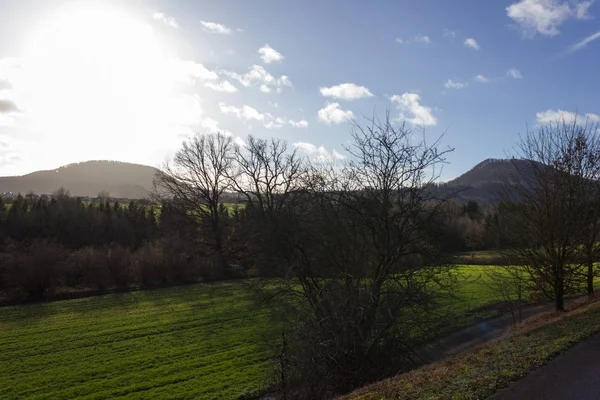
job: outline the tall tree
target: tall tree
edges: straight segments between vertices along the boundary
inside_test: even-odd
[[[223,228],[222,214],[219,209],[223,193],[229,188],[233,157],[233,145],[231,136],[219,133],[211,135],[203,135],[197,134],[183,143],[171,162],[167,162],[157,174],[155,181],[155,196],[162,200],[169,199],[177,203],[177,207],[172,207],[171,212],[181,210],[182,216],[198,228],[201,234],[201,241],[217,259],[217,263],[223,274],[227,264],[225,244],[225,235]]]
[[[245,213],[248,217],[238,235],[244,237],[239,247],[249,247],[254,256],[250,258],[255,267],[264,275],[280,275],[289,263],[289,258],[293,251],[293,240],[288,236],[290,223],[291,211],[300,199],[296,194],[302,187],[302,178],[305,173],[305,160],[294,150],[288,152],[287,143],[279,139],[260,139],[250,136],[244,146],[236,146],[234,154],[235,167],[229,177],[232,187],[244,201],[246,205]]]
[[[582,243],[590,254],[595,252],[598,214],[597,202],[598,192],[597,180],[600,172],[599,142],[596,136],[597,126],[576,120],[569,122],[561,120],[541,127],[536,131],[529,131],[520,139],[513,162],[520,178],[515,182],[509,182],[505,185],[503,198],[508,208],[507,216],[510,222],[506,226],[515,243],[509,252],[514,264],[525,266],[537,290],[554,301],[556,310],[564,310],[564,299],[567,294],[577,292],[582,286],[582,272],[581,263]],[[588,273],[592,273],[593,266],[590,261]]]
[[[433,285],[444,265],[432,239],[431,221],[443,203],[435,199],[431,185],[438,175],[438,168],[448,150],[440,149],[437,141],[431,144],[417,140],[417,136],[407,126],[394,124],[389,118],[382,122],[373,121],[367,126],[356,125],[348,148],[349,160],[343,165],[314,165],[303,181],[303,188],[289,195],[301,200],[294,203],[294,211],[288,234],[294,241],[291,252],[294,256],[283,276],[289,277],[289,293],[296,298],[299,294],[304,301],[291,300],[293,322],[286,338],[281,375],[287,389],[303,381],[306,391],[305,398],[321,398],[346,391],[357,385],[397,372],[411,352],[411,333],[433,301]]]

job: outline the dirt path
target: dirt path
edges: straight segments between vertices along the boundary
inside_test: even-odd
[[[429,363],[440,360],[448,356],[459,352],[470,347],[486,342],[506,332],[512,325],[512,317],[509,313],[501,316],[478,323],[462,329],[420,348],[417,352],[423,360],[421,361]],[[545,311],[552,311],[552,305],[535,305],[527,307],[522,310],[522,318],[524,319]]]

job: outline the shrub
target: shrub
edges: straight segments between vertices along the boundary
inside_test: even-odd
[[[60,283],[64,271],[65,255],[64,249],[59,245],[44,241],[35,241],[28,245],[13,245],[9,246],[6,258],[6,265],[9,281],[12,289],[20,294],[25,294],[29,299],[36,300],[42,299],[48,291],[54,290]]]
[[[109,247],[107,253],[107,265],[114,284],[120,287],[126,287],[134,281],[131,259],[131,252],[126,248],[116,245],[118,246]]]
[[[93,288],[102,291],[107,289],[114,285],[113,277],[110,272],[108,262],[108,248],[100,248],[86,247],[73,252],[69,258],[65,284],[70,287]]]

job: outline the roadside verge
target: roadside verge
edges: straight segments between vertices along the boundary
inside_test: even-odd
[[[387,379],[360,389],[341,398],[348,399],[458,399],[486,398],[543,365],[553,358],[569,349],[578,343],[600,331],[600,303],[597,298],[591,299],[586,298],[572,303],[569,312],[563,313],[549,312],[540,314],[530,318],[504,335],[488,343],[468,350],[440,361],[392,378]]]

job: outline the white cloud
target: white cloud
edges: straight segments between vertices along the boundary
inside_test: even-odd
[[[19,109],[15,103],[15,102],[9,99],[6,99],[0,98],[0,114],[6,114],[15,113],[19,111]]]
[[[480,83],[485,83],[489,82],[489,78],[485,77],[485,76],[480,74],[474,77],[474,80]]]
[[[518,69],[514,68],[510,68],[506,73],[507,76],[512,78],[515,79],[519,79],[523,78],[522,74],[521,73]]]
[[[167,107],[168,113],[173,123],[187,126],[200,124],[203,117],[203,110],[201,106],[201,98],[197,95],[184,94],[177,98],[171,100]]]
[[[563,122],[568,123],[573,123],[577,121],[579,124],[583,124],[587,122],[596,123],[600,123],[600,115],[589,113],[582,115],[560,109],[554,110],[550,109],[545,111],[536,113],[536,117],[538,125],[544,125]]]
[[[466,83],[455,81],[451,79],[449,79],[445,84],[444,86],[448,89],[460,89],[465,87],[468,86],[468,83]]]
[[[588,36],[582,40],[575,44],[569,47],[568,51],[571,52],[577,51],[587,47],[588,44],[598,39],[600,39],[600,31]]]
[[[231,115],[238,119],[246,121],[255,121],[262,122],[264,127],[268,129],[278,129],[283,127],[289,125],[295,128],[306,128],[309,123],[305,120],[296,121],[290,120],[286,117],[276,117],[269,113],[262,113],[250,106],[245,105],[241,107],[229,106],[222,102],[218,104],[221,112],[226,115]],[[206,119],[210,120],[212,119],[208,118]]]
[[[151,16],[156,20],[161,21],[166,24],[174,28],[178,28],[178,24],[175,18],[170,16],[166,16],[164,13],[160,12],[156,12]]]
[[[193,83],[198,80],[203,81],[219,79],[217,73],[209,70],[201,64],[191,61],[174,60],[171,62],[172,68],[171,66],[172,72],[176,78],[184,82]]]
[[[233,143],[238,146],[241,147],[245,147],[246,145],[246,143],[241,137],[237,136],[233,138]]]
[[[588,10],[594,0],[585,0],[587,1],[575,0],[566,1],[560,0],[523,0],[506,7],[507,16],[519,24],[523,32],[524,36],[531,38],[537,33],[548,36],[556,36],[559,32],[558,27],[564,22],[569,19],[584,19],[589,18]]]
[[[286,123],[286,122],[285,118],[272,118],[263,125],[267,129],[278,129],[283,127]]]
[[[456,38],[457,33],[458,32],[447,29],[444,29],[442,36],[448,38]]]
[[[414,41],[418,43],[422,43],[429,44],[431,43],[431,39],[428,36],[419,34],[420,35],[415,36]]]
[[[475,39],[471,38],[467,38],[464,42],[464,44],[465,46],[475,50],[479,50],[480,48],[480,46]]]
[[[265,128],[270,129],[278,129],[284,127],[285,125],[289,125],[295,128],[304,128],[308,127],[308,122],[305,120],[296,121],[292,120],[289,120],[285,117],[275,117],[269,113],[266,113],[267,121],[264,125]]]
[[[244,119],[251,120],[255,120],[260,121],[264,120],[264,114],[261,113],[252,107],[244,105],[242,109],[242,114]]]
[[[265,70],[265,68],[259,65],[253,65],[250,69],[250,71],[244,74],[240,74],[228,71],[222,71],[223,74],[236,80],[245,87],[250,87],[259,86],[261,91],[267,92],[266,88],[274,87],[280,89],[283,87],[291,87],[292,83],[288,77],[285,74],[278,78],[275,77]]]
[[[279,79],[278,81],[279,85],[287,86],[291,87],[292,85],[291,81],[289,79],[286,75],[282,75]]]
[[[44,151],[40,148],[39,144],[31,140],[19,138],[4,134],[0,134],[0,167],[2,167],[2,172],[3,176],[9,175],[13,175],[8,167],[12,166],[13,167],[24,161],[28,161],[34,151]],[[0,126],[4,126],[2,116],[0,116]]]
[[[270,93],[271,91],[271,87],[270,89],[267,85],[263,84],[262,84],[259,89],[261,92],[266,93]]]
[[[325,107],[318,111],[318,119],[323,122],[327,124],[340,124],[354,118],[353,112],[349,110],[342,110],[339,103],[326,103]]]
[[[3,82],[3,86],[12,86],[11,79],[18,77],[19,73],[22,69],[23,65],[23,60],[17,57],[5,57],[0,59],[0,78]]]
[[[280,62],[285,58],[282,54],[278,52],[267,44],[266,45],[259,49],[257,52],[261,54],[260,58],[266,63],[269,64],[273,62]]]
[[[394,39],[396,43],[402,44],[419,43],[428,44],[432,43],[430,37],[421,34],[417,34],[414,38],[410,39],[406,39],[396,38]]]
[[[219,127],[219,122],[213,118],[207,117],[205,118],[204,118],[200,124],[201,127],[209,133],[216,133],[218,132],[225,133],[227,132]]]
[[[420,103],[420,96],[415,93],[408,93],[408,92],[401,95],[395,95],[391,97],[391,101],[396,104],[400,113],[400,117],[404,119],[408,122],[414,125],[429,126],[437,125],[437,119],[433,116],[431,108],[424,106]]]
[[[295,121],[293,120],[289,120],[288,123],[292,126],[298,128],[304,128],[308,127],[308,122],[305,120]]]
[[[292,144],[297,148],[306,153],[314,160],[317,162],[333,162],[337,160],[343,160],[345,157],[334,149],[330,152],[326,150],[324,146],[320,146],[318,147],[313,144],[305,142],[297,142]]]
[[[353,83],[344,83],[330,87],[321,87],[320,90],[321,95],[325,97],[330,97],[338,99],[348,100],[352,100],[359,99],[363,97],[372,97],[373,95],[366,87],[357,85]]]
[[[205,87],[207,87],[213,90],[218,92],[233,93],[237,92],[237,88],[230,83],[230,82],[226,80],[217,84],[216,84],[212,82],[207,82],[205,83]]]
[[[265,115],[259,112],[254,108],[250,106],[245,105],[240,108],[233,106],[229,106],[222,102],[220,102],[219,105],[220,110],[223,114],[235,116],[238,119],[242,119],[248,121],[254,120],[257,121],[262,121],[265,119]]]
[[[224,25],[218,23],[206,21],[199,21],[202,25],[204,30],[211,33],[220,34],[230,34],[232,30]]]
[[[0,127],[7,126],[11,126],[15,125],[15,121],[13,117],[5,115],[1,115],[0,113]]]

